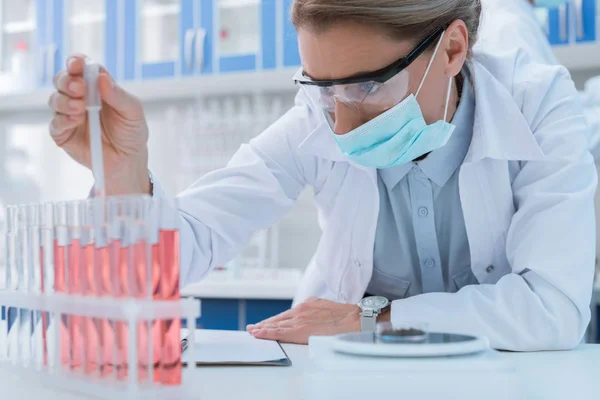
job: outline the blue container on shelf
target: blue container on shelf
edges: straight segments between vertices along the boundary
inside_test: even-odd
[[[597,40],[597,21],[598,15],[597,4],[597,0],[572,0],[555,9],[549,10],[548,16],[549,34],[549,40],[552,45],[563,45],[593,42]]]
[[[597,40],[597,17],[599,18],[597,7],[597,0],[580,0],[577,2],[577,7],[582,7],[578,11],[578,16],[579,20],[577,24],[576,41],[580,43],[589,42],[593,42]]]

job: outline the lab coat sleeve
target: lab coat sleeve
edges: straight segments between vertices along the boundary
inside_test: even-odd
[[[591,131],[590,142],[590,150],[597,164],[600,159],[600,75],[589,80],[586,84],[582,95],[584,107],[584,112],[589,127]]]
[[[299,94],[295,106],[264,132],[240,148],[225,168],[210,173],[202,177],[177,197],[181,220],[181,284],[186,285],[202,279],[212,268],[225,264],[238,255],[249,242],[253,234],[274,224],[291,208],[315,172],[313,159],[299,155],[297,149],[300,143],[311,131],[313,118],[309,118],[310,110]]]
[[[593,159],[587,149],[587,130],[575,88],[566,71],[561,68],[556,70],[553,77],[543,76],[535,77],[540,81],[514,92],[522,91],[524,114],[545,156],[542,160],[522,162],[520,171],[513,182],[513,195],[516,208],[506,239],[506,253],[512,272],[502,277],[497,283],[466,286],[456,293],[431,293],[393,302],[391,319],[395,322],[428,321],[430,330],[460,333],[471,333],[486,336],[494,348],[517,351],[556,350],[573,348],[580,343],[590,319],[590,306],[595,256],[595,231],[594,198],[597,180]]]

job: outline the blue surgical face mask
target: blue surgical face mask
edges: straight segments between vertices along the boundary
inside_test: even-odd
[[[568,2],[568,0],[535,0],[535,6],[541,8],[545,8],[552,9],[557,8],[562,4],[564,4]]]
[[[401,102],[372,120],[343,135],[338,135],[332,132],[340,149],[349,159],[362,166],[382,169],[401,165],[412,161],[421,156],[445,145],[454,130],[455,126],[446,122],[449,102],[452,86],[453,78],[450,78],[446,99],[446,107],[444,119],[430,125],[425,122],[421,109],[416,99],[428,74],[444,36],[443,34],[437,45],[415,96],[411,94]]]

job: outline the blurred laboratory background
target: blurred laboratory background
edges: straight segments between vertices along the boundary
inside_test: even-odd
[[[68,158],[50,139],[47,126],[51,116],[47,106],[53,77],[63,66],[69,54],[81,52],[102,63],[125,88],[138,96],[145,104],[151,135],[149,146],[151,167],[169,194],[173,195],[184,189],[204,174],[224,166],[236,150],[271,124],[293,104],[295,88],[291,78],[300,65],[295,32],[287,16],[292,0],[0,0],[0,203],[9,204],[86,198],[93,183],[91,173]],[[236,329],[289,307],[299,278],[315,250],[320,234],[311,191],[307,190],[291,213],[275,227],[257,234],[240,257],[215,271],[207,281],[186,289],[187,294],[205,299],[201,326],[224,329]],[[600,74],[600,0],[573,0],[567,8],[539,12],[539,21],[553,45],[559,60],[569,68],[579,89],[592,77]]]

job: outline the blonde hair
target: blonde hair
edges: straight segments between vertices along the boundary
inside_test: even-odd
[[[447,26],[456,20],[461,20],[466,24],[469,34],[469,43],[470,49],[476,43],[481,11],[481,0],[294,0],[291,10],[291,19],[297,29],[303,28],[318,32],[326,30],[335,25],[343,23],[353,23],[378,29],[393,39],[408,40],[419,42],[439,28]]]

